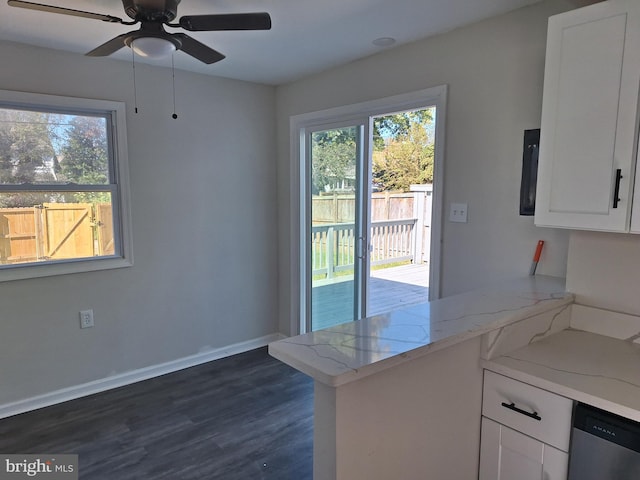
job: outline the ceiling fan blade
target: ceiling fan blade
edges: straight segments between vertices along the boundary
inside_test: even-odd
[[[133,23],[125,22],[121,19],[117,17],[78,10],[54,6],[19,0],[8,0],[8,5],[10,6],[34,10],[67,15],[99,20],[111,23],[133,24]]]
[[[95,57],[108,56],[122,48],[127,45],[126,40],[130,38],[139,32],[137,31],[122,34],[108,41],[89,52],[85,55]]]
[[[199,15],[187,16],[180,17],[179,26],[189,31],[216,31],[239,30],[267,30],[271,29],[271,18],[269,14],[265,12],[255,12],[253,13],[225,14]]]
[[[185,53],[207,64],[211,64],[224,59],[225,55],[207,46],[185,34],[179,33],[171,35],[176,38],[181,42],[181,46],[179,49]]]

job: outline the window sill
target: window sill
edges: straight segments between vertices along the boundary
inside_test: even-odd
[[[44,262],[40,264],[16,265],[12,265],[0,266],[0,282],[10,281],[69,274],[114,269],[133,266],[133,260],[119,257],[105,257],[97,259],[88,259],[68,260],[56,262]]]

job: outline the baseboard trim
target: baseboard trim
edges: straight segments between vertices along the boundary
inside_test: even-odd
[[[258,338],[207,351],[172,361],[123,373],[71,387],[66,388],[11,403],[0,405],[0,419],[35,410],[93,394],[128,385],[219,359],[265,346],[272,342],[285,338],[282,334],[272,334]]]

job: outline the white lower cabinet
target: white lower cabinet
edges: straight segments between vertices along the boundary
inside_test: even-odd
[[[569,399],[495,373],[485,370],[483,396],[481,446],[480,459],[479,480],[566,480],[567,476],[569,443],[573,402]]]
[[[509,428],[483,416],[482,427],[480,465],[479,480],[566,480],[567,476],[568,454],[524,434]]]

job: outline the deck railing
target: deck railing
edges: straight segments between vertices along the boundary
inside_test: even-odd
[[[313,275],[325,275],[325,278],[333,278],[337,272],[353,270],[355,261],[357,241],[354,235],[354,223],[336,223],[313,226],[311,238],[311,259]],[[416,247],[416,227],[417,219],[390,220],[371,222],[370,242],[369,249],[371,265],[378,265],[409,260],[413,261],[417,258]]]

